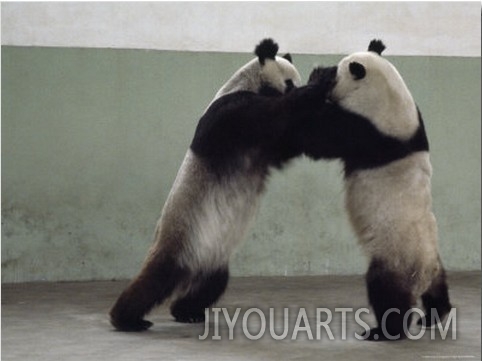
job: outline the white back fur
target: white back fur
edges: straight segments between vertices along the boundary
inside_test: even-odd
[[[372,52],[358,52],[343,58],[338,65],[336,84],[332,93],[333,100],[345,108],[369,119],[377,128],[380,132],[402,140],[410,138],[417,129],[419,123],[417,109],[413,98],[396,68],[388,61],[382,57]],[[366,76],[356,81],[348,69],[351,62],[358,62],[366,68]]]

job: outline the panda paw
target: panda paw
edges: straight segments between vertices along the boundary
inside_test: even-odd
[[[135,320],[126,321],[126,320],[122,321],[116,320],[111,318],[111,323],[118,331],[129,332],[140,332],[145,331],[152,327],[153,323],[149,321],[141,319]]]
[[[177,312],[179,313],[173,312],[172,314],[174,317],[176,322],[183,323],[200,323],[205,321],[205,315],[204,311],[200,312],[191,311],[189,312]]]
[[[418,318],[417,325],[420,326],[428,328],[429,328],[439,323],[440,322],[444,322],[445,319],[448,313],[450,312],[451,306],[449,307],[444,308],[446,309],[435,310],[438,317],[433,317],[432,313],[428,313],[424,316],[419,319]]]

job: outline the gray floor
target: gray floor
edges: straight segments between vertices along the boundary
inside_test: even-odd
[[[363,276],[341,276],[276,278],[234,278],[218,307],[225,308],[232,318],[237,308],[241,309],[230,341],[228,322],[220,310],[218,330],[213,321],[214,313],[210,313],[209,333],[205,340],[198,339],[205,333],[205,324],[188,325],[173,322],[166,307],[155,310],[149,317],[155,324],[151,330],[143,333],[124,333],[112,331],[105,314],[126,283],[120,282],[19,284],[2,285],[2,360],[63,360],[117,360],[295,360],[475,360],[481,360],[481,272],[449,274],[450,294],[457,313],[446,329],[445,337],[439,329],[422,329],[414,325],[409,329],[414,336],[423,331],[421,339],[395,342],[370,342],[357,340],[354,335],[364,328],[363,323],[356,321],[354,311],[367,306]],[[288,335],[282,340],[275,340],[270,334],[270,325],[274,325],[275,334],[282,335],[285,325],[283,309],[288,307]],[[327,313],[332,312],[333,320],[324,326],[317,327],[317,308],[326,308],[319,311],[320,322],[326,321]],[[262,325],[260,312],[266,320],[264,336],[257,340],[248,339],[257,335]],[[361,319],[372,326],[374,318],[371,314],[362,313]],[[269,308],[274,308],[274,322],[270,323]],[[301,307],[306,310],[308,325],[304,323],[305,318]],[[339,308],[353,308],[353,312],[340,310]],[[334,340],[330,340],[328,329],[332,332]],[[346,323],[342,322],[342,314],[346,314]]]

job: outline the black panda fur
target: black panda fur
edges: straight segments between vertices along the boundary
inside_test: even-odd
[[[225,290],[229,277],[228,263],[231,252],[242,239],[257,210],[270,167],[281,167],[285,162],[301,153],[301,149],[290,141],[290,136],[312,110],[313,99],[323,98],[320,88],[311,87],[295,88],[300,80],[296,69],[285,59],[276,57],[277,46],[270,40],[265,40],[256,48],[259,58],[255,59],[242,68],[223,86],[198,123],[192,142],[167,199],[157,226],[154,243],[140,273],[122,293],[110,312],[111,324],[121,331],[143,331],[153,324],[143,318],[155,306],[172,296],[171,313],[177,322],[200,322],[204,320],[204,309],[215,303]],[[273,90],[267,95],[263,92],[268,88]]]
[[[381,40],[371,41],[368,52],[355,53],[343,59],[336,67],[314,69],[309,80],[310,84],[329,83],[331,89],[327,105],[317,110],[313,120],[308,123],[297,136],[306,154],[314,159],[327,158],[340,158],[344,164],[346,196],[346,205],[350,220],[364,250],[371,259],[366,278],[369,301],[373,308],[379,326],[366,335],[368,340],[386,340],[397,335],[404,339],[403,317],[420,296],[426,312],[425,319],[418,322],[431,327],[432,312],[435,308],[441,320],[451,310],[445,272],[438,253],[436,222],[431,210],[429,146],[422,117],[396,69],[380,56],[385,47]],[[393,307],[401,313],[391,313],[386,320],[386,333],[381,331],[383,315]],[[377,108],[384,108],[389,96],[395,99],[393,108],[377,112]],[[368,77],[378,77],[375,83],[369,83]],[[401,109],[400,104],[411,109]],[[381,87],[374,90],[367,87]]]
[[[279,48],[278,44],[276,43],[271,39],[266,39],[255,47],[255,54],[258,58],[261,65],[264,65],[266,59],[270,59],[274,60]]]
[[[368,48],[368,51],[371,51],[376,53],[379,55],[383,54],[382,53],[386,48],[385,44],[380,40],[379,39],[375,39],[371,41]]]

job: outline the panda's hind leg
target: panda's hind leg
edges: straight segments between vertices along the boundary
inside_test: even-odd
[[[177,322],[190,323],[204,322],[205,318],[205,310],[216,302],[224,292],[227,286],[229,275],[228,267],[226,266],[213,271],[201,271],[196,275],[192,279],[186,294],[185,294],[171,305],[171,313]]]
[[[366,278],[369,300],[374,312],[379,327],[370,330],[365,336],[367,340],[377,341],[398,340],[405,338],[404,327],[404,317],[407,311],[409,311],[413,303],[413,298],[411,289],[407,284],[403,275],[389,269],[383,261],[379,259],[372,259]],[[405,320],[406,328],[410,323],[411,315]]]
[[[442,321],[445,315],[450,312],[452,306],[449,300],[448,288],[445,271],[440,264],[440,271],[432,281],[430,287],[422,295],[422,302],[426,312],[426,315],[417,321],[419,325],[425,325],[425,327],[430,327],[440,321]]]
[[[176,261],[170,258],[157,258],[151,259],[145,266],[137,278],[123,291],[110,311],[110,319],[111,323],[117,330],[124,331],[138,332],[146,330],[152,326],[152,323],[144,319],[145,315],[150,312],[153,307],[162,303],[174,290],[186,276],[186,271],[177,265]]]

